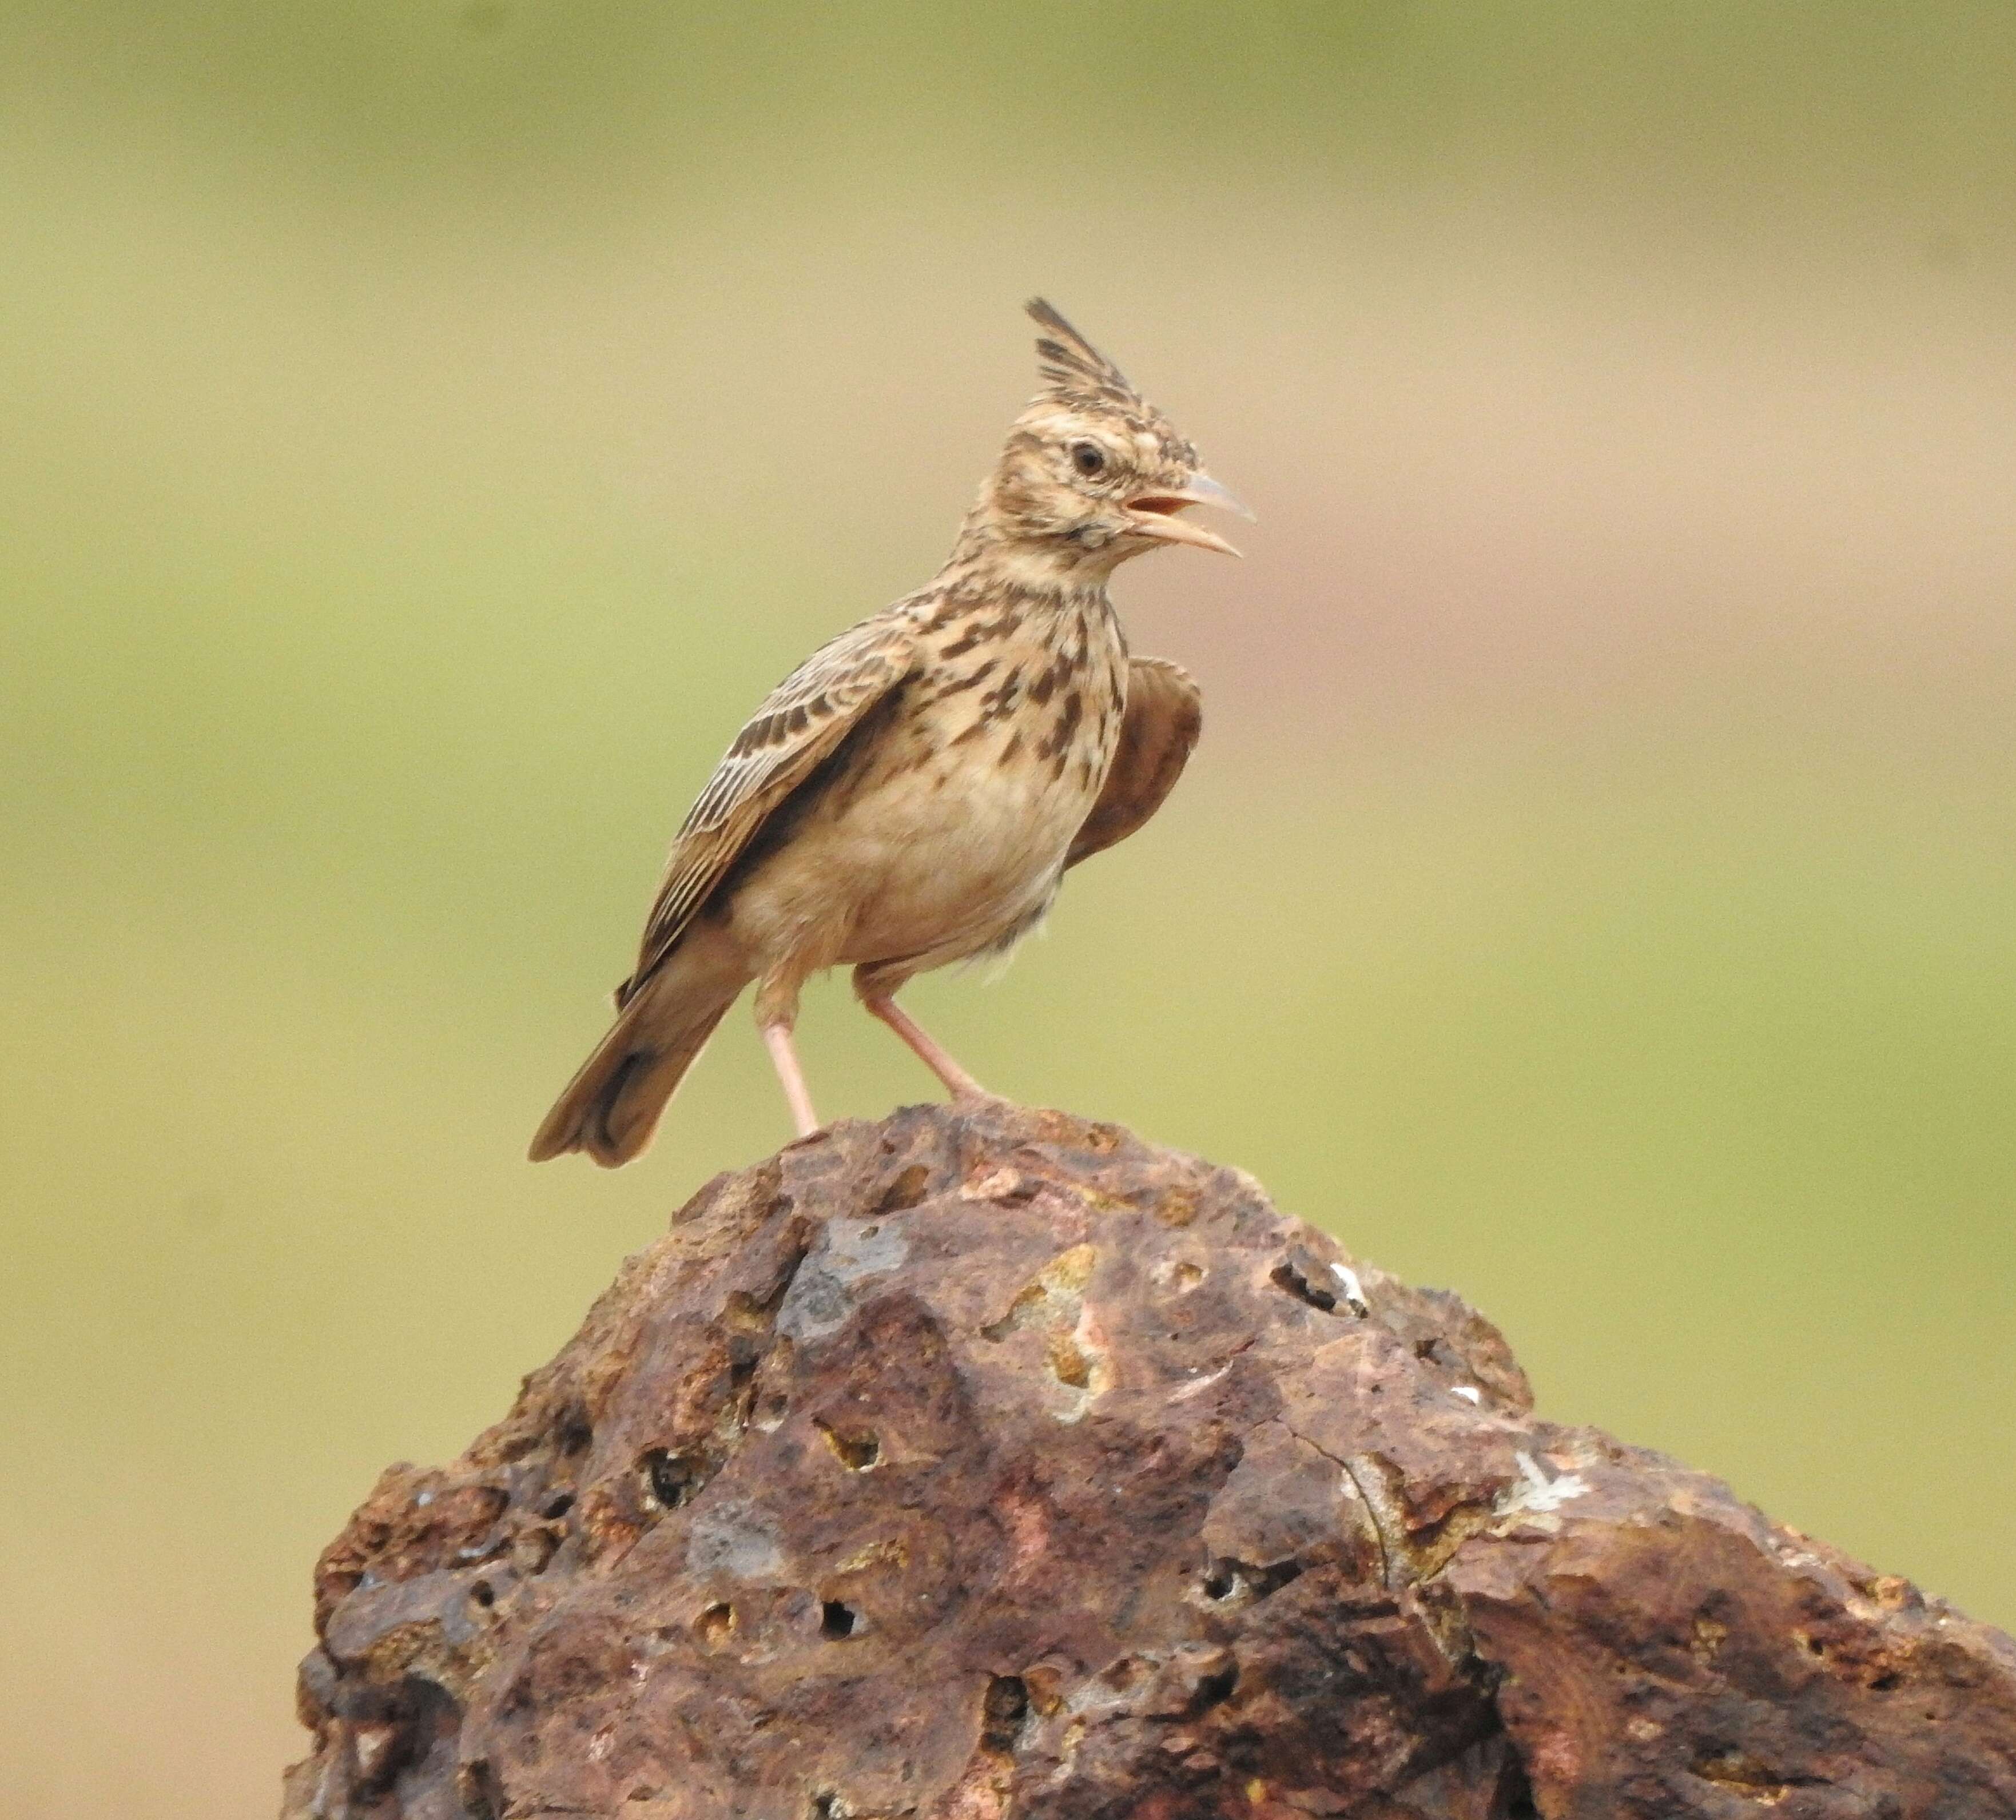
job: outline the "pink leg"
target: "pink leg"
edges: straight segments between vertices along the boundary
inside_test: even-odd
[[[865,1009],[896,1033],[944,1084],[955,1100],[993,1098],[887,995],[863,990],[860,994]]]
[[[820,1124],[813,1107],[805,1076],[796,1052],[790,1025],[780,1022],[763,1024],[762,1034],[800,1138],[809,1136],[819,1130]]]

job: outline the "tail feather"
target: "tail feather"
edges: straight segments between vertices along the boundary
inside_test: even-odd
[[[604,1167],[617,1167],[646,1149],[666,1105],[746,982],[742,980],[687,979],[676,959],[628,995],[616,1021],[559,1098],[532,1140],[528,1155],[535,1163],[574,1150],[584,1151]]]

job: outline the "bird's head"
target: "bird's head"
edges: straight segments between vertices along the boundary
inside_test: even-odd
[[[1044,333],[1036,343],[1042,388],[1015,423],[998,466],[985,485],[974,518],[988,535],[1059,568],[1105,572],[1130,557],[1179,542],[1237,556],[1226,540],[1180,516],[1190,505],[1210,505],[1253,516],[1203,469],[1196,451],[1159,411],[1048,304],[1039,298],[1027,308]]]

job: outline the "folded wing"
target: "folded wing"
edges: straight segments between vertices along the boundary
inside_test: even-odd
[[[646,924],[635,972],[616,991],[619,1009],[671,951],[707,898],[771,815],[909,672],[916,654],[908,623],[884,613],[862,622],[822,646],[774,690],[733,741],[679,829]]]
[[[1161,659],[1136,656],[1129,664],[1126,705],[1118,749],[1098,798],[1067,854],[1067,867],[1112,845],[1137,830],[1158,809],[1178,779],[1201,731],[1201,694],[1192,677],[1179,666]]]

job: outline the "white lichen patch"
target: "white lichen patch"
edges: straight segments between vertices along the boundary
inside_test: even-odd
[[[1229,1361],[1207,1374],[1197,1376],[1182,1384],[1171,1394],[1171,1401],[1182,1401],[1196,1395],[1224,1379],[1230,1370],[1231,1365]]]
[[[1524,1513],[1550,1514],[1589,1491],[1588,1484],[1577,1472],[1564,1472],[1550,1480],[1531,1453],[1521,1450],[1514,1455],[1521,1475],[1519,1482],[1501,1494],[1494,1507],[1494,1514],[1499,1518]]]
[[[1359,1278],[1355,1270],[1341,1262],[1334,1262],[1330,1268],[1343,1288],[1345,1301],[1352,1311],[1362,1318],[1369,1317],[1369,1304]]]
[[[859,1227],[849,1221],[830,1223],[800,1267],[779,1310],[776,1325],[779,1333],[797,1342],[817,1339],[837,1330],[850,1317],[859,1300],[855,1287],[864,1279],[894,1271],[908,1256],[909,1242],[898,1232],[873,1223]]]
[[[736,1502],[702,1512],[694,1516],[687,1550],[687,1571],[697,1580],[717,1574],[741,1580],[771,1579],[780,1574],[784,1563],[775,1520],[744,1502]]]

